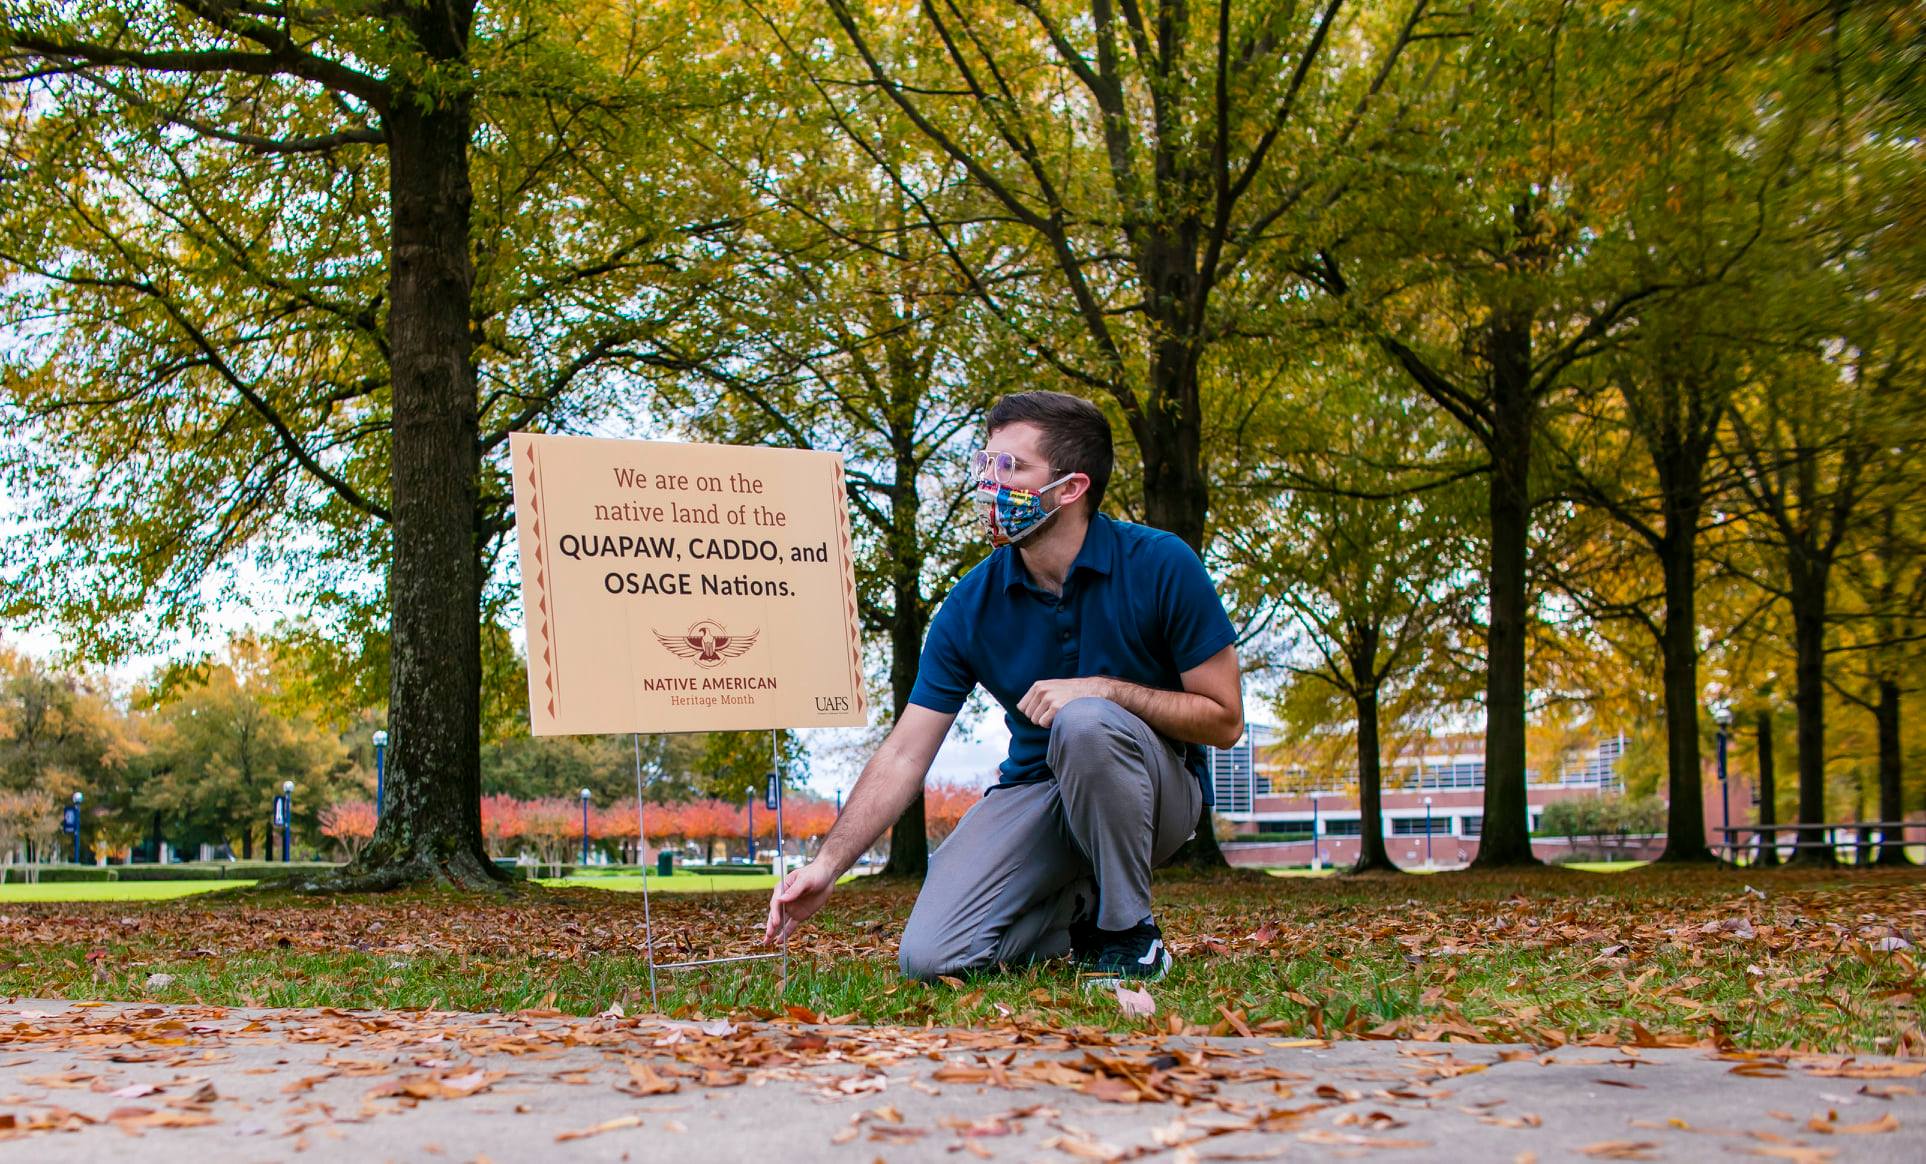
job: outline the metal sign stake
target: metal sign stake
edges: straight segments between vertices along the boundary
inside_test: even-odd
[[[645,921],[645,946],[648,966],[652,1013],[660,1013],[657,979],[657,972],[763,960],[780,960],[779,994],[787,994],[789,937],[785,934],[780,953],[744,955],[666,963],[658,963],[655,958],[647,860],[640,860]],[[777,885],[781,884],[784,873],[785,839],[782,816],[782,788],[778,730],[771,730],[774,781],[777,853],[775,867]],[[638,858],[647,842],[645,784],[640,755],[640,733],[632,733],[638,819]]]

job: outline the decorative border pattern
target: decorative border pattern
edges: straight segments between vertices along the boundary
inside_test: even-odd
[[[552,632],[546,585],[545,540],[542,527],[540,471],[535,440],[527,443],[529,500],[535,567],[531,576],[536,608],[534,620],[539,640],[542,683],[548,694],[547,713],[551,720],[555,719],[559,694],[557,679],[558,671],[556,646]],[[529,648],[531,666],[535,662],[537,643],[531,642]]]
[[[844,587],[847,624],[847,638],[850,648],[849,662],[851,687],[857,713],[866,718],[867,714],[865,685],[863,681],[859,648],[861,631],[853,561],[851,555],[851,532],[847,504],[843,459],[838,455],[834,460],[835,471],[832,483],[832,503],[838,515],[839,549]]]

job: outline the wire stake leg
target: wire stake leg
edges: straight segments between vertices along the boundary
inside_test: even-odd
[[[638,819],[638,843],[637,854],[642,876],[642,892],[645,910],[645,934],[652,1013],[660,1013],[657,987],[648,876],[648,862],[645,848],[647,839],[643,775],[639,747],[640,733],[632,733]]]

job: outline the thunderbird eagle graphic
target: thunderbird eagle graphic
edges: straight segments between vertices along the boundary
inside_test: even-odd
[[[705,619],[692,624],[684,635],[677,636],[655,631],[655,637],[665,649],[681,658],[692,660],[702,667],[713,668],[748,651],[757,641],[759,629],[744,635],[731,636],[721,624]]]

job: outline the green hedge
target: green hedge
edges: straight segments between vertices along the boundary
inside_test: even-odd
[[[254,880],[300,872],[326,871],[341,868],[336,862],[253,862],[239,861],[220,864],[224,879],[245,879]]]
[[[121,866],[113,870],[116,881],[124,882],[184,881],[189,880],[220,880],[224,874],[219,866],[183,864],[171,864],[145,864]]]
[[[753,863],[751,864],[718,864],[708,865],[688,864],[679,867],[685,873],[708,875],[769,875],[773,867],[767,864]]]
[[[92,883],[113,881],[115,870],[105,867],[70,865],[47,865],[39,867],[37,880],[42,883]],[[29,881],[29,866],[15,866],[6,870],[6,882],[10,884],[21,884]]]

